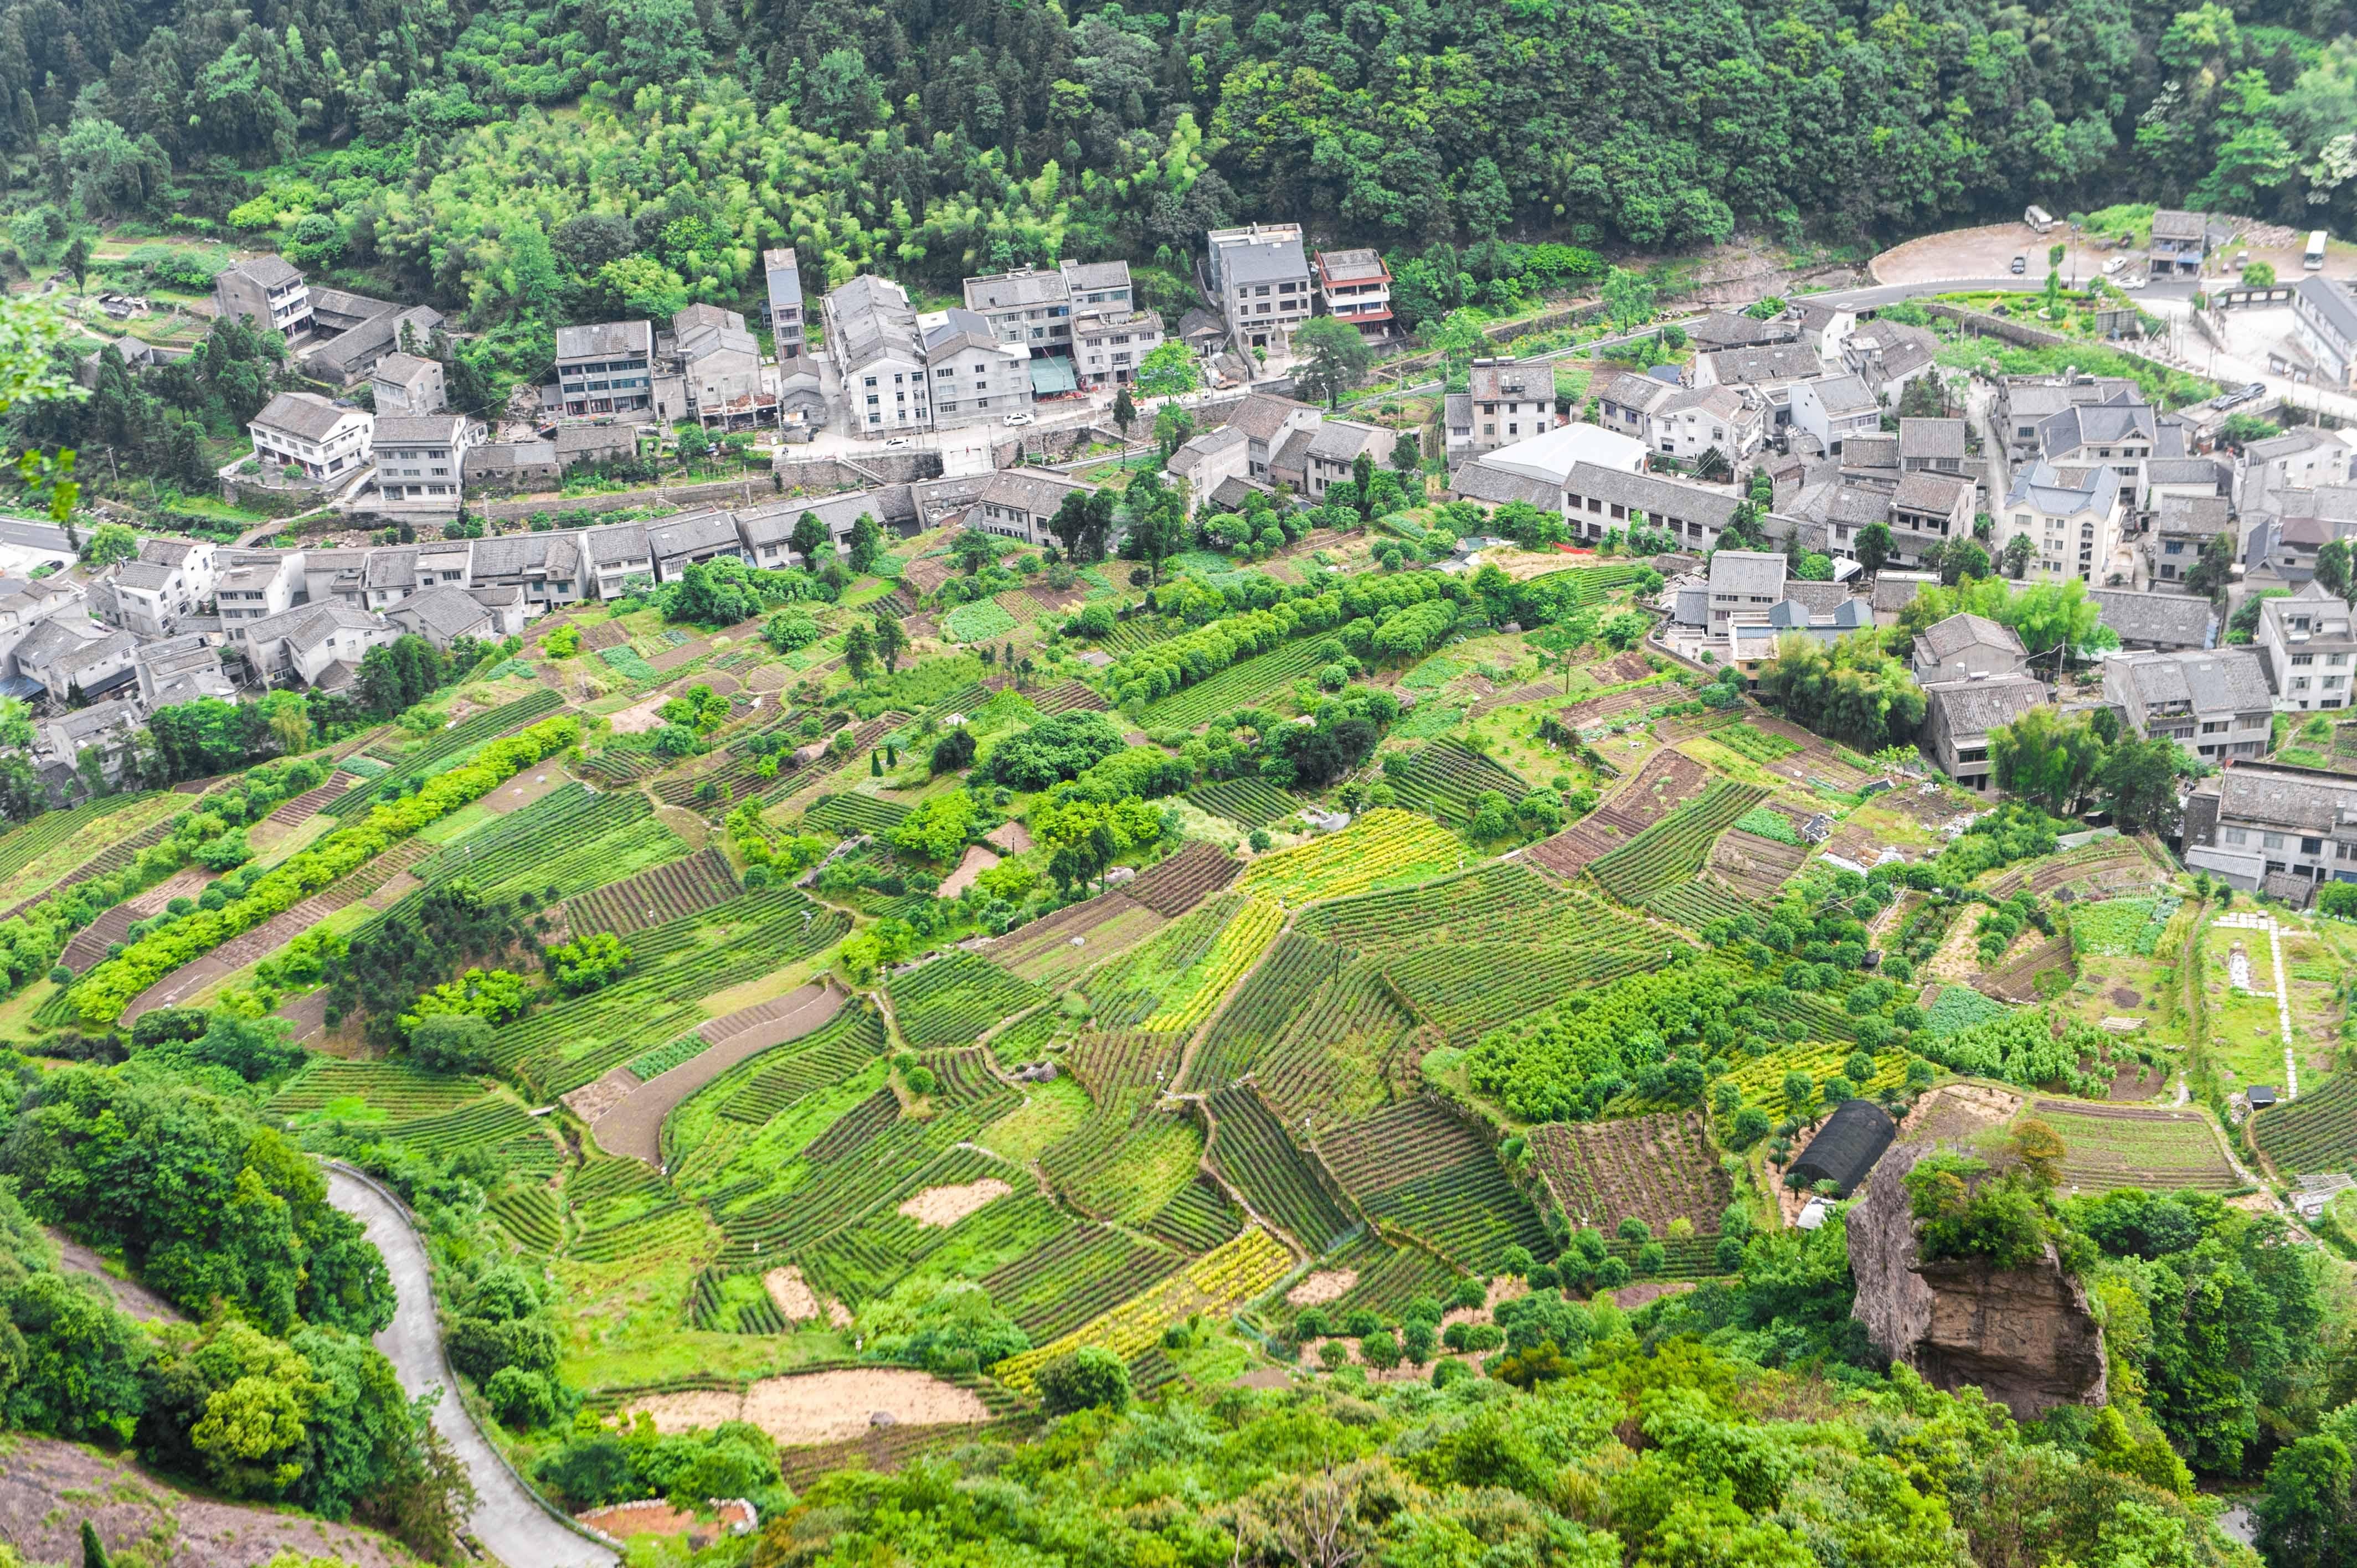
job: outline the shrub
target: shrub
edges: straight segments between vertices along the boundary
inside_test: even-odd
[[[548,1425],[556,1414],[556,1400],[548,1377],[509,1365],[495,1372],[483,1390],[495,1417],[510,1427],[522,1432]]]
[[[1368,1364],[1381,1369],[1388,1369],[1398,1365],[1403,1355],[1399,1340],[1389,1330],[1380,1330],[1359,1339],[1360,1357]]]
[[[1127,1366],[1110,1351],[1096,1346],[1086,1346],[1049,1361],[1039,1372],[1038,1385],[1043,1406],[1049,1414],[1062,1414],[1100,1407],[1117,1412],[1127,1408],[1131,1398],[1131,1383]]]
[[[438,1014],[421,1019],[411,1036],[409,1049],[413,1063],[428,1070],[459,1074],[484,1073],[492,1068],[492,1026],[485,1018],[470,1014]]]
[[[977,748],[974,736],[966,728],[960,726],[949,730],[933,746],[930,761],[931,771],[936,776],[955,772],[972,765]]]
[[[1400,1336],[1401,1349],[1406,1359],[1413,1364],[1422,1366],[1431,1359],[1435,1348],[1436,1337],[1433,1323],[1421,1319],[1415,1319],[1406,1323]]]

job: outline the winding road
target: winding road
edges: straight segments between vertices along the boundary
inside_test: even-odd
[[[437,1387],[443,1391],[433,1416],[436,1427],[464,1465],[479,1495],[468,1529],[484,1549],[507,1568],[617,1568],[618,1554],[563,1523],[531,1492],[495,1450],[460,1402],[444,1352],[425,1247],[402,1207],[381,1188],[339,1167],[327,1170],[329,1201],[359,1221],[382,1255],[397,1293],[394,1320],[373,1342],[393,1365],[407,1393],[414,1398]]]

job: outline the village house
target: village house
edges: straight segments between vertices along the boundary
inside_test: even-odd
[[[2144,739],[2174,739],[2197,757],[2209,760],[2257,757],[2268,751],[2275,707],[2259,655],[2246,649],[2118,654],[2104,660],[2104,694]]]
[[[2351,606],[2312,579],[2289,596],[2263,600],[2254,642],[2276,696],[2276,709],[2286,712],[2342,709],[2350,704],[2352,675],[2357,673],[2357,629],[2353,629]]]
[[[374,420],[365,410],[307,392],[283,392],[276,395],[248,424],[255,460],[260,467],[317,482],[355,475],[369,459]]]

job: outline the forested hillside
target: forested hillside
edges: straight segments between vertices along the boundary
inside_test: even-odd
[[[2181,12],[2120,0],[2063,0],[2038,9],[1954,0],[1860,5],[1727,0],[1327,3],[1082,12],[1009,0],[797,1],[737,7],[680,0],[393,4],[387,0],[10,1],[0,12],[0,149],[34,159],[38,189],[19,192],[17,248],[40,249],[39,200],[93,218],[180,211],[280,245],[307,268],[372,271],[411,295],[473,306],[473,327],[554,306],[665,308],[695,294],[740,297],[765,243],[796,242],[814,284],[873,266],[938,285],[981,268],[1099,253],[1179,266],[1211,221],[1297,218],[1323,233],[1411,252],[1513,235],[1600,246],[1685,247],[1755,224],[1781,237],[1867,238],[2040,199],[2058,211],[2136,195],[2357,230],[2357,53],[2348,0],[2277,0]],[[1177,281],[1146,276],[1147,303],[1166,303]]]

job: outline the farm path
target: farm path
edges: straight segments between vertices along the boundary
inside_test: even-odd
[[[401,1206],[384,1189],[341,1168],[329,1167],[328,1177],[329,1202],[358,1220],[383,1257],[397,1294],[394,1321],[373,1341],[393,1366],[412,1399],[435,1390],[443,1394],[433,1412],[434,1424],[465,1466],[479,1497],[468,1530],[493,1558],[511,1568],[616,1568],[616,1552],[576,1532],[556,1518],[502,1460],[460,1402],[446,1359],[425,1248]]]
[[[696,1032],[711,1044],[705,1051],[640,1085],[602,1114],[591,1126],[592,1135],[608,1153],[633,1157],[659,1169],[662,1163],[660,1138],[662,1124],[672,1110],[725,1071],[758,1053],[810,1033],[833,1018],[848,995],[824,981],[809,983],[784,996],[701,1024]]]

